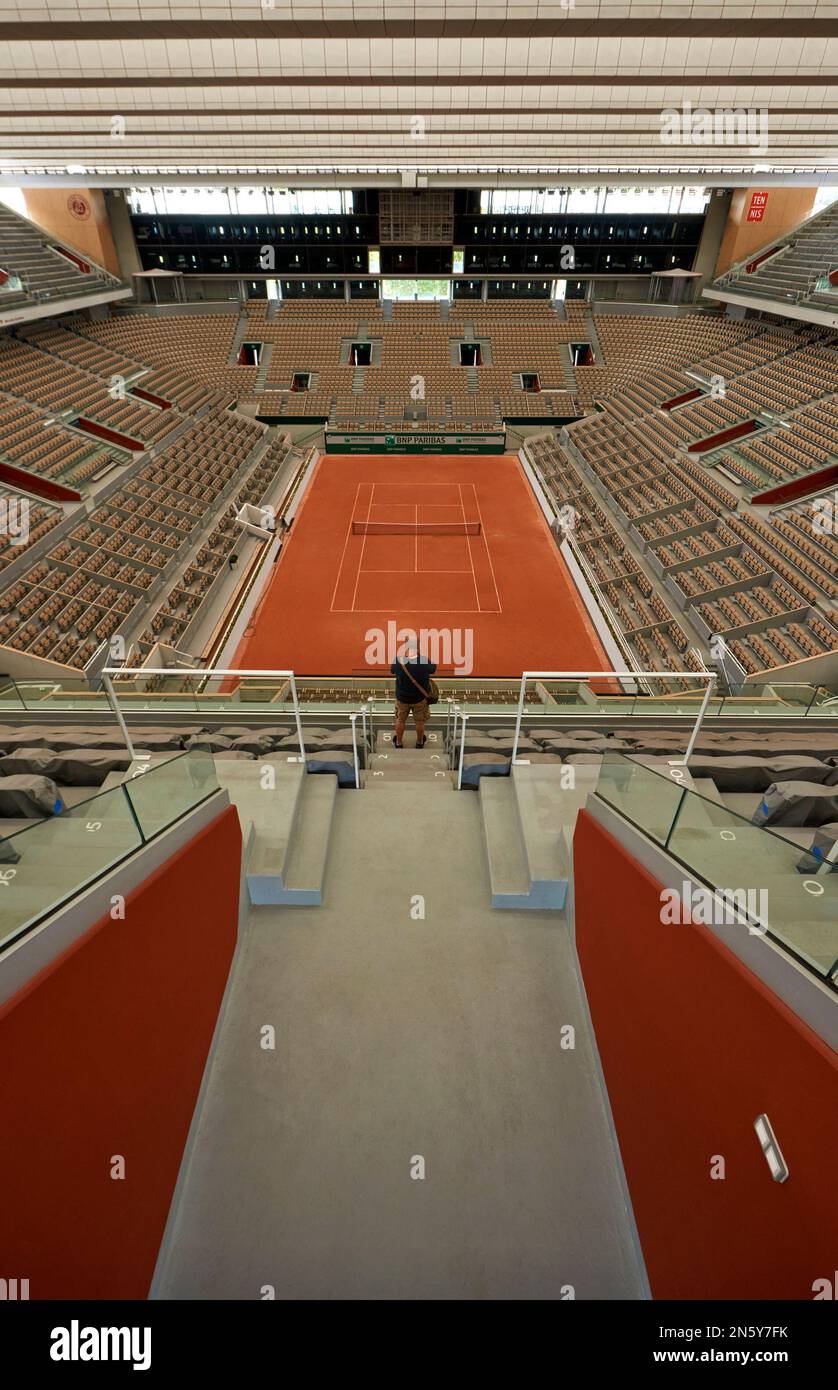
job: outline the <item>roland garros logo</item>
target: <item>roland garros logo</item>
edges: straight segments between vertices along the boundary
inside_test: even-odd
[[[91,210],[88,202],[82,195],[74,194],[67,199],[67,208],[71,215],[78,220],[88,220]]]

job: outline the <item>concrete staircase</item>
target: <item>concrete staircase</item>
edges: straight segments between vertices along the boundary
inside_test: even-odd
[[[566,388],[575,394],[578,390],[578,384],[576,380],[574,371],[569,343],[559,343],[559,352]]]
[[[584,316],[584,320],[587,332],[588,338],[594,353],[596,365],[602,366],[605,360],[604,355],[597,333],[593,314],[590,310],[586,310]]]
[[[254,381],[254,392],[261,392],[265,390],[268,369],[273,351],[273,343],[264,344],[256,374]]]
[[[246,312],[242,310],[239,315],[235,332],[232,341],[230,353],[227,362],[227,366],[234,366],[238,365],[238,355],[240,347],[251,331],[248,316]]]
[[[561,768],[547,764],[513,767],[509,777],[482,777],[478,787],[489,873],[492,907],[502,909],[563,910],[566,903],[570,873],[572,832],[579,806],[587,796],[588,786],[567,791],[561,785]]]
[[[309,775],[301,764],[270,757],[247,763],[217,760],[216,769],[220,785],[225,786],[238,811],[243,833],[246,884],[251,907],[314,906],[321,904],[337,789],[337,778],[327,774]],[[274,769],[274,786],[264,787],[264,768],[269,765]]]
[[[376,750],[369,759],[369,765],[362,778],[364,790],[369,790],[405,782],[414,784],[434,785],[445,791],[451,791],[454,785],[448,759],[442,748],[442,737],[439,731],[427,733],[427,744],[421,749],[415,748],[415,735],[411,729],[405,732],[403,748],[397,749],[392,744],[392,732],[378,734],[376,740]]]

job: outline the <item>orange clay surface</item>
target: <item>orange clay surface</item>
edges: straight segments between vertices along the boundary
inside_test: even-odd
[[[372,674],[388,668],[368,652],[372,630],[441,629],[461,630],[459,653],[466,651],[465,631],[470,629],[473,654],[472,676],[515,677],[526,669],[607,669],[609,663],[519,463],[514,456],[405,456],[325,455],[320,458],[271,579],[237,651],[235,666],[262,669],[289,668],[302,675]],[[352,521],[393,523],[480,522],[479,535],[353,534]],[[441,661],[442,672],[451,671],[451,662]]]

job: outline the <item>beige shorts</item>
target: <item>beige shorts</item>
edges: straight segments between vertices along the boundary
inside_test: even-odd
[[[395,704],[395,713],[397,721],[405,723],[412,712],[415,723],[427,721],[430,717],[428,701],[424,699],[414,703],[402,702],[397,700]]]

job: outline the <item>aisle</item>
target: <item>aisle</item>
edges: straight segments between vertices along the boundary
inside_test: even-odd
[[[282,1299],[559,1299],[570,1285],[578,1298],[641,1298],[644,1288],[566,928],[556,913],[491,911],[477,795],[396,782],[363,793],[339,793],[328,864],[325,904],[317,909],[258,909],[247,927],[194,1146],[154,1287],[156,1297],[258,1299],[267,1285]],[[259,1046],[266,1024],[276,1029],[275,1051]],[[567,1024],[576,1029],[575,1049],[561,1046]]]

